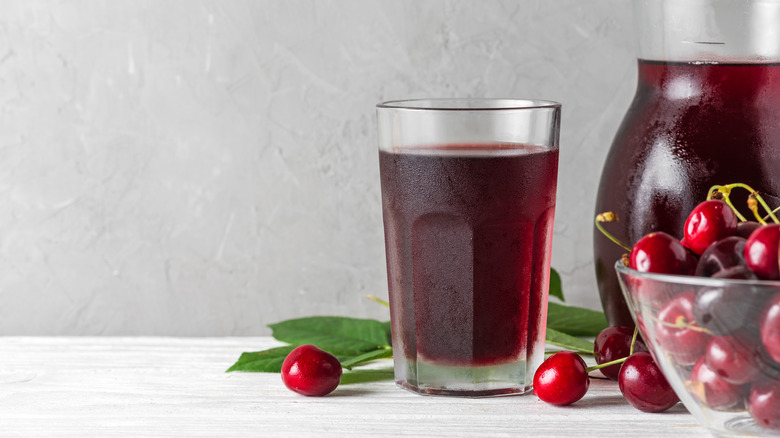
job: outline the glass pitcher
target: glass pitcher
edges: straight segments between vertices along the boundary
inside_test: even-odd
[[[780,0],[634,0],[634,10],[638,33],[638,82],[635,96],[619,128],[605,162],[596,201],[596,213],[614,211],[620,221],[604,225],[610,232],[630,246],[650,231],[664,231],[681,238],[685,218],[694,206],[706,198],[708,189],[714,184],[745,183],[760,191],[773,207],[780,205],[780,106]],[[596,230],[594,234],[595,269],[603,308],[611,325],[634,326],[620,291],[613,266],[625,251]],[[735,192],[732,198],[736,206],[744,206],[748,194]]]

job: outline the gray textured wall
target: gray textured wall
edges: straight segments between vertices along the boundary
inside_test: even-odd
[[[607,148],[633,93],[635,69],[630,3],[624,0],[400,1],[396,0],[148,1],[46,1],[4,0],[0,10],[0,334],[77,334],[240,335],[267,334],[266,324],[288,317],[331,314],[386,318],[386,309],[363,298],[364,293],[387,297],[373,106],[383,100],[420,97],[475,96],[534,97],[564,103],[558,203],[552,264],[561,272],[570,303],[599,308],[591,255],[592,211],[596,186]]]

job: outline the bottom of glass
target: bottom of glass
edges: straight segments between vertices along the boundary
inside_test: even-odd
[[[428,363],[421,361],[412,361],[401,358],[396,358],[395,368],[396,384],[402,388],[421,395],[457,396],[462,397],[489,397],[524,394],[532,390],[533,371],[536,367],[529,371],[527,361],[518,361],[499,365],[477,366],[473,367],[463,366],[447,366]]]
[[[780,431],[769,430],[761,427],[747,414],[732,418],[727,421],[723,422],[723,428],[721,429],[711,427],[711,431],[717,436],[722,437],[742,437],[753,436],[757,437],[780,436]]]

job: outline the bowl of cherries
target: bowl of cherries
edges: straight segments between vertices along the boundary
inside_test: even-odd
[[[647,348],[676,394],[689,411],[705,426],[719,434],[750,436],[780,435],[780,221],[756,192],[740,183],[714,187],[708,199],[694,208],[685,223],[681,238],[662,232],[652,232],[638,240],[623,258],[615,264],[623,293]],[[753,214],[750,221],[734,207],[729,198],[731,188],[746,187],[750,192],[748,207]]]

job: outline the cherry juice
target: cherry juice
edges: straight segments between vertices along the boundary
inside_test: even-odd
[[[616,135],[602,174],[596,205],[596,213],[611,211],[617,213],[620,221],[604,225],[606,229],[628,245],[632,245],[650,231],[664,231],[681,238],[685,219],[694,206],[705,199],[711,185],[743,182],[760,191],[772,207],[780,205],[780,120],[780,64],[738,64],[697,62],[677,63],[640,60],[638,64],[638,85],[634,99]],[[595,266],[603,307],[611,324],[634,326],[617,282],[614,265],[625,251],[596,231],[594,237]],[[735,204],[749,217],[753,216],[745,206],[746,192],[737,190],[733,192]]]
[[[425,363],[457,367],[496,365],[522,361],[534,354],[542,355],[546,316],[551,242],[556,190],[558,151],[538,146],[511,144],[467,144],[380,151],[381,180],[394,350],[410,364]]]

